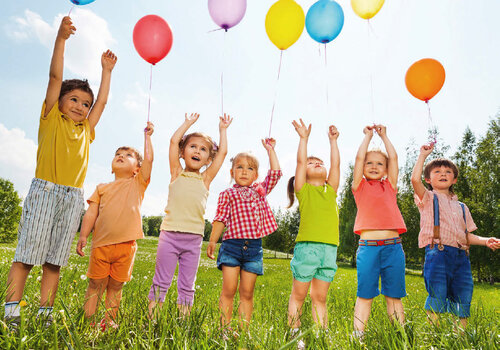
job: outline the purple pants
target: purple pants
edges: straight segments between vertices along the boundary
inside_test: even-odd
[[[165,231],[161,231],[157,251],[155,273],[149,295],[149,300],[164,301],[166,293],[170,287],[176,268],[178,261],[179,265],[177,285],[178,289],[178,293],[177,304],[184,305],[192,305],[194,298],[196,274],[198,269],[201,251],[202,241],[203,237],[198,234]]]

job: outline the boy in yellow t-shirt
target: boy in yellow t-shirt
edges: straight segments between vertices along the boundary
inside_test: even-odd
[[[51,315],[59,280],[60,267],[66,265],[74,235],[78,229],[84,206],[82,189],[87,169],[90,142],[94,140],[94,129],[98,122],[106,105],[109,92],[111,74],[117,59],[111,51],[107,51],[101,56],[102,74],[100,87],[96,102],[92,108],[94,97],[87,81],[75,79],[62,81],[63,74],[65,42],[76,30],[69,17],[63,17],[56,39],[50,66],[49,81],[41,114],[39,127],[36,172],[24,204],[18,232],[18,243],[14,259],[7,280],[5,312],[5,320],[11,328],[16,328],[20,321],[20,310],[19,306],[28,274],[34,265],[42,265],[40,308],[38,313],[49,326],[52,322]]]
[[[106,315],[100,324],[103,330],[109,325],[112,329],[118,327],[115,321],[121,298],[123,284],[131,279],[132,268],[137,247],[136,240],[143,238],[142,223],[140,209],[145,191],[150,181],[153,158],[153,149],[150,136],[153,132],[153,124],[148,122],[145,132],[144,150],[145,156],[144,161],[138,151],[130,147],[120,147],[115,153],[112,163],[112,170],[116,179],[112,182],[98,185],[96,190],[88,200],[89,207],[83,219],[80,235],[76,250],[79,255],[84,256],[83,249],[86,245],[90,231],[94,228],[92,239],[92,244],[88,271],[89,285],[86,293],[84,306],[86,317],[90,317],[94,315],[102,293],[106,290]]]

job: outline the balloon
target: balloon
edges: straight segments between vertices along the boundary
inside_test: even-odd
[[[351,5],[355,13],[360,17],[364,19],[369,19],[375,16],[379,11],[383,5],[385,0],[351,0]]]
[[[305,24],[307,31],[311,37],[311,38],[320,43],[328,43],[336,38],[342,30],[344,22],[344,14],[341,6],[335,0],[320,0],[311,6],[307,13],[305,20]]]
[[[305,17],[302,8],[293,0],[279,0],[271,6],[266,16],[265,23],[266,32],[271,42],[281,50],[285,50],[297,41],[303,30],[305,22]]]
[[[411,65],[406,74],[405,79],[406,86],[409,92],[415,97],[426,102],[429,100],[439,92],[443,85],[445,80],[445,71],[441,63],[433,59],[427,58],[418,61]]]
[[[173,38],[170,27],[164,19],[156,15],[148,15],[141,18],[136,24],[133,31],[133,41],[136,50],[143,59],[154,65],[165,57],[171,49]]]
[[[242,19],[245,13],[247,4],[247,0],[208,0],[208,7],[209,13],[212,19],[217,25],[226,30],[238,24]]]
[[[78,5],[86,5],[95,1],[96,0],[70,0],[73,4]]]

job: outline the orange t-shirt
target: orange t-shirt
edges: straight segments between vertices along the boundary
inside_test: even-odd
[[[397,230],[399,234],[406,232],[406,227],[402,216],[397,204],[396,191],[387,179],[381,181],[377,180],[373,180],[367,181],[364,177],[356,190],[353,192],[357,207],[357,213],[354,228],[354,233],[359,234],[364,230]]]
[[[150,181],[145,181],[140,172],[137,175],[128,179],[119,179],[109,183],[98,185],[95,191],[87,201],[88,203],[93,202],[99,204],[99,210],[92,237],[92,249],[103,246],[120,243],[143,238],[142,222],[140,210],[145,191]]]

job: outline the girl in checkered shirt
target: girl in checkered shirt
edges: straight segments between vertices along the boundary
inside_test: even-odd
[[[227,229],[224,233],[217,260],[217,267],[222,271],[223,279],[222,292],[220,297],[221,325],[227,331],[230,322],[233,308],[233,300],[239,283],[239,291],[240,303],[239,308],[240,324],[243,328],[250,322],[253,309],[253,294],[257,276],[263,274],[263,261],[262,238],[274,232],[278,227],[266,197],[275,186],[282,175],[275,150],[276,141],[272,139],[266,139],[261,141],[268,153],[270,162],[270,169],[265,179],[262,183],[257,182],[259,162],[254,156],[248,153],[239,153],[232,160],[231,176],[235,182],[234,186],[222,192],[219,197],[216,215],[214,219],[210,240],[207,250],[208,257],[214,259],[216,243],[225,228]]]

